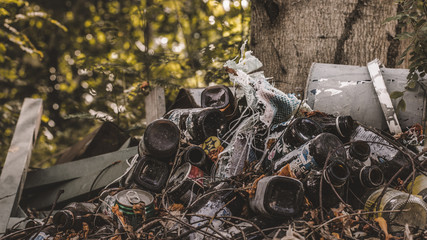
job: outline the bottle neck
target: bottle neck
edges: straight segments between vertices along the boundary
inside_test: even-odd
[[[343,186],[346,182],[350,175],[350,171],[346,165],[343,161],[337,160],[338,161],[333,161],[326,169],[324,173],[325,175],[325,179],[329,180],[331,184],[335,186],[335,187],[339,187]]]
[[[375,166],[364,166],[359,172],[359,180],[363,187],[372,188],[378,187],[382,184],[384,180],[384,176],[382,171],[379,167]]]
[[[349,154],[351,158],[356,159],[362,162],[365,162],[369,157],[371,152],[370,147],[368,143],[364,141],[354,141],[356,142],[352,142],[349,149]]]
[[[69,229],[74,227],[75,223],[76,217],[74,212],[70,210],[60,210],[62,211],[58,211],[53,217],[53,221],[54,225],[61,229]]]

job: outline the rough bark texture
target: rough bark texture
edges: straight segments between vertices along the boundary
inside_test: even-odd
[[[250,45],[255,54],[263,63],[266,76],[273,77],[273,81],[278,88],[286,92],[303,93],[310,67],[313,62],[357,65],[365,65],[370,61],[376,58],[380,59],[386,66],[395,67],[401,47],[398,41],[392,40],[399,28],[396,28],[396,22],[384,23],[385,18],[396,15],[397,7],[393,0],[324,0],[320,1],[308,0],[291,1],[281,0],[253,0],[252,5],[251,36]]]

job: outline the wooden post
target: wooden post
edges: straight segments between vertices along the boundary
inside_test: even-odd
[[[402,132],[400,125],[391,100],[390,96],[387,91],[381,71],[379,67],[379,61],[380,60],[376,59],[370,62],[369,62],[367,66],[377,95],[389,129],[392,134],[397,134]]]
[[[6,231],[8,224],[10,218],[17,208],[18,206],[26,176],[27,171],[31,156],[32,149],[36,140],[40,124],[42,113],[42,100],[26,98],[24,101],[16,127],[0,178],[0,233],[4,233]]]
[[[152,89],[148,95],[145,99],[146,121],[147,125],[153,121],[163,116],[166,110],[165,100],[164,89],[161,87],[157,86],[152,88]]]

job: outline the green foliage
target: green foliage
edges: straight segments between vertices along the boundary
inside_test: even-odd
[[[101,121],[113,121],[132,135],[140,135],[144,124],[144,98],[150,89],[141,87],[147,84],[165,86],[169,103],[176,94],[179,87],[202,87],[211,82],[223,83],[227,76],[222,69],[223,62],[238,55],[238,50],[244,39],[248,38],[250,16],[248,2],[244,0],[235,1],[191,0],[187,1],[165,0],[156,1],[150,0],[92,1],[78,0],[52,1],[34,1],[8,0],[0,2],[0,95],[1,107],[0,131],[4,133],[0,141],[0,161],[5,158],[14,128],[24,97],[38,97],[44,99],[44,112],[38,142],[33,155],[32,166],[43,167],[54,163],[57,154],[83,137],[92,129],[98,126]]]
[[[425,77],[427,70],[427,2],[424,0],[398,0],[397,2],[401,7],[400,12],[396,15],[385,20],[388,21],[396,20],[406,28],[408,32],[403,32],[397,35],[396,38],[402,40],[406,39],[410,40],[409,46],[405,49],[400,58],[401,58],[398,64],[400,65],[409,54],[409,63],[408,88],[414,88],[419,77]]]

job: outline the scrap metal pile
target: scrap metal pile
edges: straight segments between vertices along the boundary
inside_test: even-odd
[[[138,147],[138,154],[128,160],[129,168],[122,176],[103,190],[96,199],[86,202],[75,202],[56,212],[44,222],[27,229],[24,238],[37,239],[260,239],[411,239],[425,239],[427,222],[427,187],[426,166],[421,145],[423,141],[422,127],[415,126],[399,136],[392,137],[380,131],[358,123],[349,116],[334,116],[314,111],[291,94],[285,94],[272,86],[261,72],[255,72],[263,65],[247,51],[239,62],[229,61],[224,65],[232,83],[243,92],[243,97],[236,97],[230,89],[221,85],[207,87],[201,95],[201,107],[192,108],[184,103],[148,125]]]

